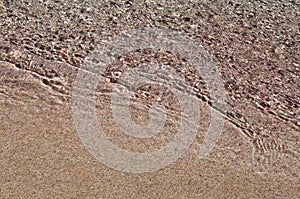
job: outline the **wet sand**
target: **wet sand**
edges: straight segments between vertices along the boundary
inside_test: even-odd
[[[299,87],[300,83],[299,54],[299,1],[276,2],[268,1],[233,1],[197,2],[163,1],[159,3],[144,1],[91,2],[71,1],[22,2],[1,1],[0,25],[0,111],[1,122],[0,131],[0,176],[0,198],[174,198],[299,198],[299,110],[300,98]],[[225,120],[225,125],[220,138],[211,152],[206,158],[198,159],[197,154],[210,122],[210,106],[199,99],[202,118],[195,141],[182,157],[167,167],[154,172],[140,174],[124,173],[106,166],[91,155],[83,143],[75,127],[72,109],[72,91],[76,77],[85,57],[89,55],[102,40],[126,30],[145,26],[184,31],[196,41],[201,43],[206,51],[211,55],[220,70],[227,96],[229,108],[236,114],[247,118],[245,123],[263,134],[255,140],[247,137],[240,128],[230,120]],[[157,149],[170,141],[175,133],[173,120],[168,120],[165,131],[171,133],[154,140],[145,140],[133,139],[123,134],[122,130],[115,125],[110,108],[109,90],[115,82],[99,82],[96,106],[99,122],[108,137],[118,146],[131,151],[147,151]],[[132,108],[133,116],[141,122],[147,119],[147,115],[138,108]]]

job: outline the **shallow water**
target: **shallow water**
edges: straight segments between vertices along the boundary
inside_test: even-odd
[[[0,118],[2,124],[0,128],[1,184],[0,195],[6,198],[26,197],[135,198],[299,198],[298,188],[299,174],[299,89],[300,79],[298,34],[297,27],[299,4],[294,1],[277,3],[266,1],[262,2],[188,1],[135,2],[131,1],[103,2],[72,1],[25,1],[21,2],[1,1],[0,62]],[[100,64],[102,58],[94,49],[103,49],[110,36],[116,36],[122,31],[145,26],[183,31],[202,46],[217,66],[226,92],[226,109],[217,107],[219,98],[212,97],[205,78],[205,71],[196,71],[189,59],[163,49],[135,49],[116,57],[111,65],[92,71],[84,70],[86,61],[95,54]],[[135,159],[124,158],[121,162],[108,151],[112,158],[109,162],[101,161],[105,153],[89,143],[95,143],[104,136],[117,147],[127,152],[150,154],[163,148],[177,139],[182,121],[188,124],[185,130],[196,130],[191,144],[185,135],[170,157],[178,152],[180,156],[170,164],[164,166],[166,155],[150,164],[150,169],[162,165],[160,169],[146,173],[123,172],[127,169],[133,171],[149,166],[146,159],[135,166]],[[90,111],[80,116],[87,128],[97,129],[102,131],[94,137],[84,136],[80,133],[74,113],[74,91],[78,82],[78,74],[82,73],[92,76],[87,82],[90,89],[78,89],[75,93],[82,97],[79,105]],[[207,137],[214,113],[219,116],[225,124],[218,139]],[[184,106],[175,92],[188,94],[189,100],[185,103],[196,100],[195,107],[186,112],[181,111]],[[123,94],[130,93],[129,105],[125,105]],[[200,150],[211,150],[205,157],[199,158]],[[86,119],[93,110],[96,122]],[[130,120],[117,121],[126,113]],[[137,78],[152,82],[147,84],[138,83]],[[199,122],[193,122],[196,117],[200,117]],[[153,126],[160,131],[151,131]],[[204,143],[213,143],[210,148]],[[137,131],[125,132],[130,128]],[[188,44],[184,50],[190,51]],[[85,138],[91,139],[87,145]]]

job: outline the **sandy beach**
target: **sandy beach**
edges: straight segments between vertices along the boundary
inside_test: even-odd
[[[210,198],[258,198],[295,199],[300,197],[299,177],[300,171],[299,155],[300,115],[300,62],[299,1],[263,1],[219,0],[215,1],[197,0],[180,1],[176,0],[166,1],[130,0],[104,1],[24,0],[20,1],[0,0],[0,181],[0,198]],[[124,101],[124,91],[130,90],[129,108]],[[177,93],[186,93],[187,100],[183,102]],[[164,120],[159,117],[163,109],[166,116]],[[146,78],[149,83],[138,83]],[[156,126],[160,132],[151,132]],[[165,80],[174,83],[167,86]],[[186,37],[176,36],[177,32]],[[148,130],[140,130],[149,125]]]

